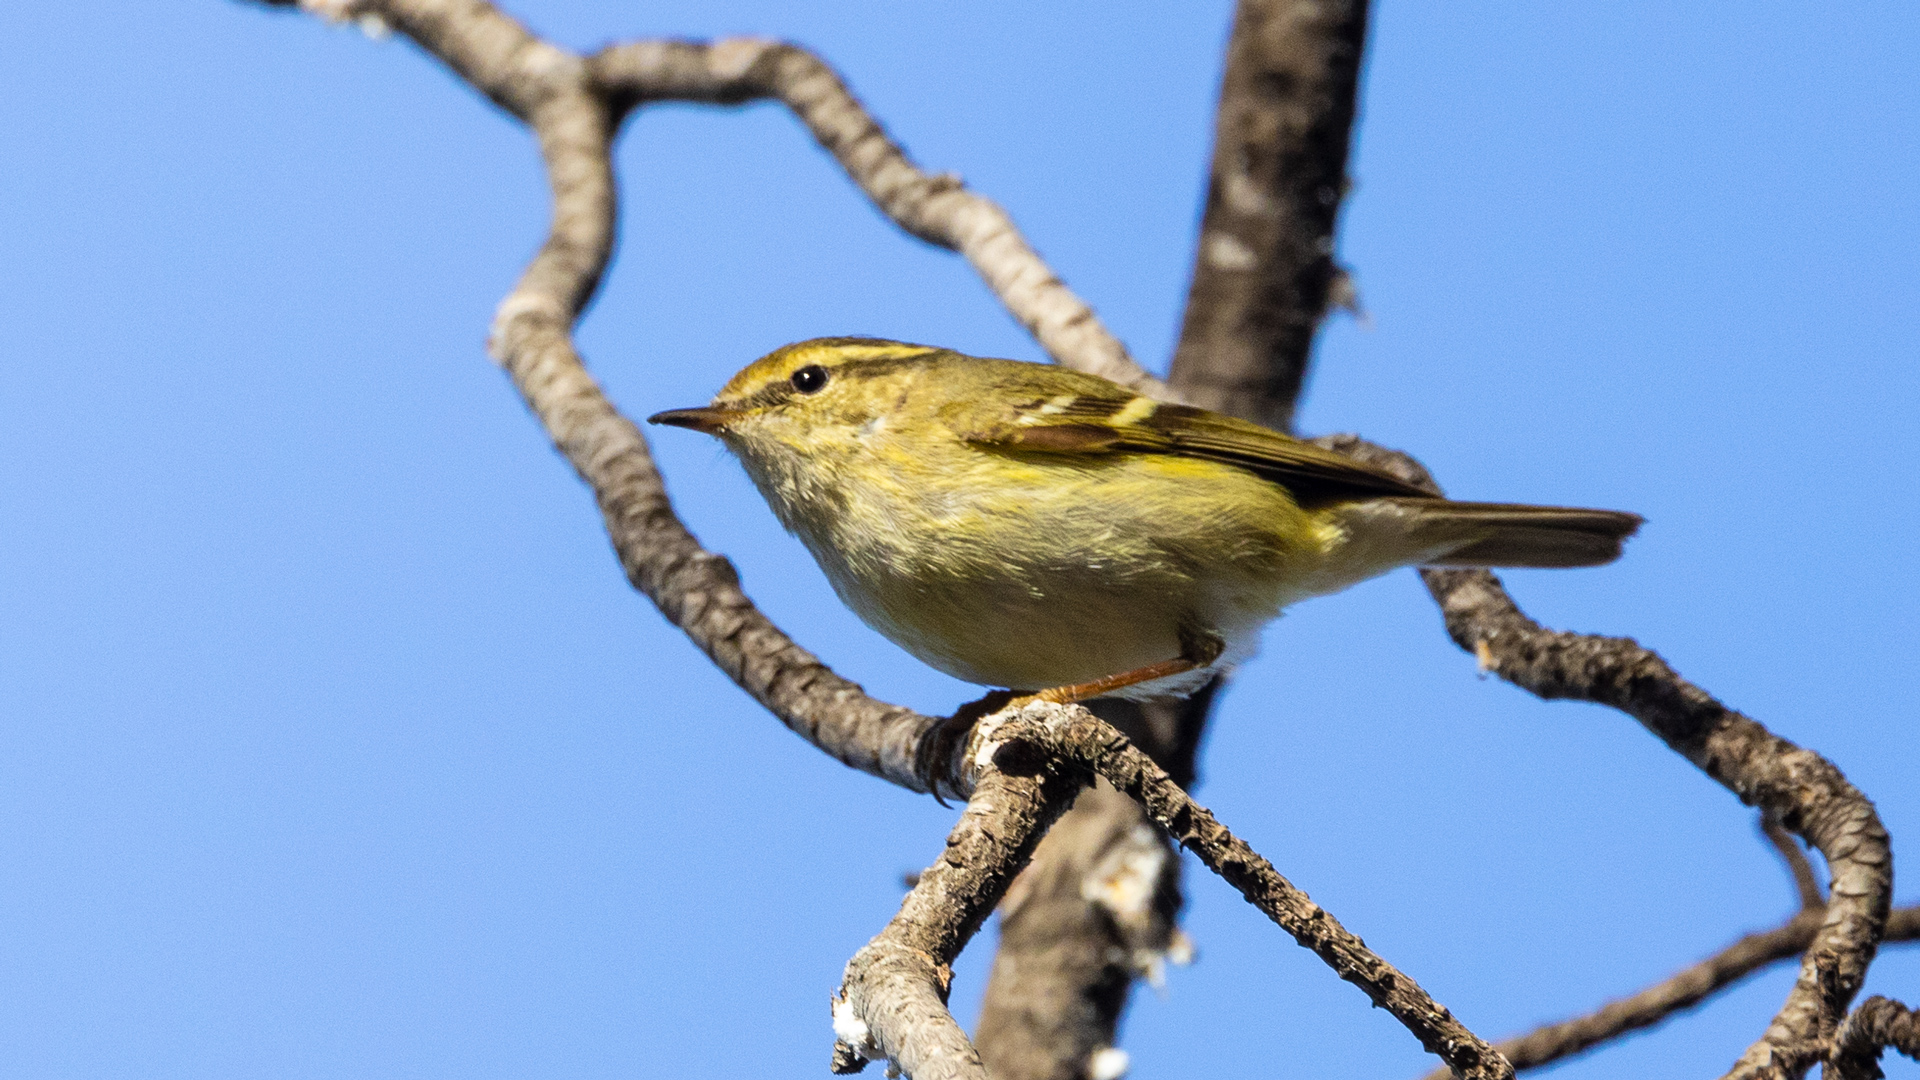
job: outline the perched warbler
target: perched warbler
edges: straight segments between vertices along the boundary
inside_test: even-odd
[[[1110,694],[1144,700],[1183,696],[1252,652],[1261,627],[1294,601],[1339,590],[1402,565],[1586,567],[1612,561],[1642,518],[1615,511],[1449,501],[1310,443],[1208,410],[1156,402],[1107,380],[1048,365],[967,356],[949,350],[875,339],[823,338],[779,348],[737,373],[708,406],[659,412],[649,420],[715,434],[736,454],[780,521],[806,544],[843,601],[872,627],[929,665],[963,680],[1066,702]]]

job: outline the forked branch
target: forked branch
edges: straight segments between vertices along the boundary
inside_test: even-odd
[[[985,1080],[986,1071],[944,1008],[948,966],[970,935],[1022,865],[1044,828],[1094,774],[1142,804],[1151,819],[1307,949],[1390,1014],[1466,1080],[1497,1080],[1514,1075],[1511,1065],[1414,982],[1376,954],[1189,796],[1121,733],[1083,708],[1037,703],[989,716],[976,725],[960,768],[981,770],[969,808],[949,838],[946,856],[920,878],[893,922],[850,962],[839,1002],[847,1007],[834,1057],[837,1069],[852,1072],[865,1057],[886,1056],[915,1078],[950,1077]]]
[[[747,691],[817,745],[846,762],[917,790],[930,773],[935,787],[973,796],[946,859],[921,879],[893,926],[850,964],[836,1065],[851,1069],[853,1051],[879,1050],[922,1078],[969,1075],[979,1062],[944,1009],[945,965],[977,928],[1083,778],[1072,775],[1074,740],[1045,736],[1044,717],[1070,716],[1105,747],[1089,762],[1144,803],[1160,822],[1346,978],[1360,985],[1452,1063],[1466,1061],[1470,1076],[1508,1076],[1503,1062],[1412,983],[1373,954],[1178,791],[1167,775],[1085,710],[1044,707],[978,730],[951,761],[927,754],[944,734],[939,721],[870,698],[793,643],[752,606],[725,560],[702,549],[675,516],[640,432],[614,407],[585,369],[571,339],[572,326],[597,285],[610,253],[617,207],[609,146],[622,106],[640,98],[637,92],[610,93],[581,60],[534,37],[482,0],[307,0],[335,17],[374,15],[407,35],[535,130],[555,199],[550,236],[497,313],[489,346],[564,456],[593,490],[627,577]],[[1055,755],[1037,770],[1000,769],[1007,783],[974,792],[975,762],[1001,762],[1007,747],[1045,747]],[[715,51],[663,46],[659,56],[713,59]],[[823,94],[842,110],[856,107],[836,81]],[[795,52],[742,50],[727,55],[795,60]],[[862,136],[851,141],[885,157],[892,144]],[[1042,774],[1068,777],[1063,786],[1034,786]]]

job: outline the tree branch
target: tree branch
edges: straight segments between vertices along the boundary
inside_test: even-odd
[[[1195,802],[1123,734],[1082,707],[1036,702],[990,715],[975,725],[956,764],[958,785],[975,789],[940,861],[920,876],[893,921],[851,960],[836,1005],[835,1071],[858,1071],[868,1059],[886,1058],[917,1080],[936,1078],[985,1079],[989,1073],[945,1008],[950,964],[1034,850],[1041,834],[1090,776],[1097,775],[1145,808],[1151,819],[1347,981],[1359,987],[1466,1080],[1496,1080],[1514,1075],[1510,1065],[1407,977],[1380,958]]]
[[[608,263],[616,211],[609,143],[626,106],[649,98],[649,62],[678,79],[690,58],[731,89],[686,91],[697,101],[775,95],[795,109],[883,210],[910,231],[965,253],[995,291],[1059,361],[1154,389],[1092,315],[1042,264],[997,207],[912,167],[820,61],[790,46],[761,42],[626,46],[587,61],[539,40],[482,0],[302,0],[300,5],[330,17],[371,17],[397,28],[531,128],[538,137],[555,198],[550,236],[497,313],[489,346],[564,455],[593,490],[627,577],[738,683],[800,734],[846,763],[919,791],[929,746],[942,746],[941,722],[870,698],[793,643],[754,608],[725,559],[703,550],[674,515],[640,433],[609,402],[582,365],[569,333]],[[1798,1077],[1841,1039],[1850,1047],[1873,1045],[1885,1007],[1841,1026],[1887,920],[1891,874],[1886,836],[1871,806],[1831,764],[1726,708],[1634,642],[1546,631],[1520,613],[1490,573],[1430,570],[1425,575],[1455,640],[1500,676],[1543,697],[1578,697],[1622,708],[1742,799],[1761,807],[1827,857],[1832,894],[1811,933],[1800,978],[1773,1024],[1729,1075],[1742,1078]],[[1052,714],[1087,729],[1069,738],[1048,727],[1009,729],[1001,743],[1024,741],[1107,778],[1303,943],[1390,1011],[1464,1076],[1509,1075],[1507,1064],[1189,800],[1150,759],[1081,709]],[[1024,798],[1028,823],[974,854],[956,847],[941,911],[908,897],[906,939],[954,950],[971,934],[1068,794],[1007,789],[980,803],[980,815],[1003,815]],[[931,1015],[927,997],[902,984],[898,1000],[846,995],[854,1020],[891,1032],[888,1010]],[[854,986],[899,974],[918,960],[881,949],[849,981]],[[936,787],[964,795],[973,783],[964,761],[935,762]],[[941,960],[917,971],[944,1016]],[[880,1035],[873,1044],[911,1058],[910,1036]],[[1360,456],[1379,451],[1350,439],[1343,448]],[[1337,190],[1321,186],[1317,197],[1336,205]]]
[[[1217,114],[1211,174],[1188,300],[1173,369],[1175,383],[1192,403],[1290,430],[1316,332],[1329,300],[1350,289],[1333,260],[1335,222],[1347,186],[1346,167],[1367,18],[1367,0],[1243,0],[1237,8]]]
[[[1714,955],[1628,997],[1614,1001],[1585,1016],[1541,1026],[1530,1032],[1495,1045],[1521,1072],[1548,1065],[1634,1031],[1655,1026],[1765,968],[1804,953],[1822,924],[1825,912],[1819,908],[1797,912],[1787,923],[1773,930],[1746,935]],[[1920,905],[1893,910],[1889,918],[1883,943],[1920,941]],[[1431,1072],[1423,1080],[1446,1080],[1446,1070]]]
[[[887,1059],[916,1080],[987,1080],[988,1070],[946,1007],[954,960],[999,901],[1049,828],[1089,778],[1079,770],[1050,769],[1047,761],[1018,747],[986,748],[976,736],[969,759],[981,763],[972,798],[951,832],[941,857],[921,875],[886,928],[850,959],[834,1002],[833,1072],[858,1072],[868,1060]],[[991,719],[979,727],[990,730]]]
[[[1823,854],[1830,868],[1830,896],[1792,992],[1761,1039],[1751,1046],[1728,1075],[1731,1080],[1796,1078],[1825,1057],[1835,1031],[1872,960],[1890,909],[1892,865],[1887,835],[1871,803],[1830,762],[1779,737],[1679,676],[1662,658],[1632,640],[1546,630],[1523,614],[1492,573],[1478,570],[1422,570],[1422,576],[1443,613],[1450,636],[1486,670],[1544,699],[1572,698],[1610,705],[1628,714],[1747,804],[1756,805]],[[1426,471],[1409,457],[1343,434],[1319,442],[1438,491]]]
[[[1804,912],[1824,907],[1825,898],[1815,872],[1804,852],[1794,838],[1772,815],[1763,813],[1760,817],[1760,828],[1763,836],[1776,851],[1794,884],[1797,897]]]
[[[1877,1064],[1884,1050],[1891,1048],[1916,1061],[1920,1061],[1920,1010],[1909,1009],[1899,1002],[1875,995],[1866,1001],[1842,1024],[1836,1038],[1832,1060],[1838,1080],[1881,1080],[1884,1074]]]
[[[976,1043],[995,1080],[1080,1080],[1094,1072],[1095,1058],[1104,1063],[1099,1071],[1116,1073],[1124,1060],[1114,1048],[1117,1026],[1135,977],[1156,978],[1170,956],[1177,963],[1188,951],[1175,923],[1181,901],[1178,856],[1135,801],[1103,783],[1082,792],[1071,810],[1049,833],[1001,906],[997,949],[976,1029]]]
[[[997,1080],[1082,1080],[1100,1055],[1101,1072],[1114,1073],[1124,1067],[1125,1055],[1114,1047],[1118,1026],[1137,976],[1157,980],[1168,963],[1186,963],[1192,945],[1179,930],[1181,862],[1167,836],[1151,824],[1139,804],[1101,784],[1084,792],[1038,850],[1002,909],[996,956],[976,1028],[976,1043]],[[1113,698],[1089,703],[1088,709],[1126,734],[1184,787],[1194,781],[1199,740],[1221,682],[1216,680],[1184,701],[1143,705]]]

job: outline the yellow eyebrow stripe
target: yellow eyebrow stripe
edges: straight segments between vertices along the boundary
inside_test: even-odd
[[[819,343],[788,352],[790,358],[798,360],[841,360],[856,361],[912,358],[939,351],[928,347],[900,343],[862,342],[858,343]]]

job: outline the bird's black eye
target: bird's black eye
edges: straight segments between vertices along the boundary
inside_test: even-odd
[[[827,385],[829,378],[828,370],[818,365],[808,365],[797,370],[790,376],[790,381],[794,388],[804,394],[815,394]]]

